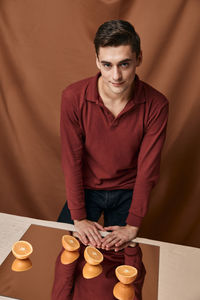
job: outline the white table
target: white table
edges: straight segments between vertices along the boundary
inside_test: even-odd
[[[137,238],[137,242],[147,244],[158,246],[160,247],[159,283],[158,300],[200,300],[200,248],[189,247],[140,238]],[[71,230],[73,229],[73,225],[35,219],[0,213],[0,265],[2,263],[10,252],[13,243],[19,240],[29,227],[32,224],[62,229]],[[0,299],[5,300],[12,299],[0,296]]]

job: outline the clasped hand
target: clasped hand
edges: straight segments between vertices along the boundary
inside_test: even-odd
[[[81,241],[84,245],[88,245],[90,244],[94,246],[94,247],[101,248],[107,250],[113,250],[117,251],[121,250],[126,247],[130,244],[132,239],[136,238],[138,231],[138,227],[128,225],[124,226],[114,226],[104,227],[96,222],[93,222],[86,219],[82,220],[75,220],[74,223],[76,230],[76,235]],[[107,237],[102,238],[99,232],[99,230],[104,231],[113,231],[106,236]]]

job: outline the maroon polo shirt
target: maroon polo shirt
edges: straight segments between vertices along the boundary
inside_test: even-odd
[[[71,213],[72,219],[81,219],[86,218],[86,214],[84,196],[84,189],[104,190],[127,189],[133,189],[133,195],[132,202],[127,220],[127,224],[139,227],[147,211],[150,192],[157,181],[159,176],[159,171],[161,152],[165,138],[168,112],[168,102],[165,96],[149,85],[140,80],[136,74],[134,84],[134,93],[131,99],[117,117],[114,117],[112,113],[106,107],[99,95],[97,85],[100,72],[94,77],[88,78],[72,84],[65,89],[62,94],[61,117],[62,164],[65,177],[68,206]]]

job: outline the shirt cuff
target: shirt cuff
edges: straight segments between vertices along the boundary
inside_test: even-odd
[[[87,216],[85,208],[80,208],[82,209],[70,209],[70,212],[72,220],[78,220],[87,219]]]
[[[126,223],[129,225],[137,227],[140,227],[143,220],[143,217],[142,217],[135,215],[134,214],[129,212],[128,219],[127,217]]]

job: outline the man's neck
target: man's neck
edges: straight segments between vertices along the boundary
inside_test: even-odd
[[[101,98],[104,104],[110,111],[114,116],[115,117],[117,117],[124,108],[128,102],[130,100],[133,93],[134,84],[130,91],[126,91],[122,94],[109,93],[108,90],[109,89],[104,89],[104,86],[103,86],[101,77],[100,76],[98,83],[98,90]]]

